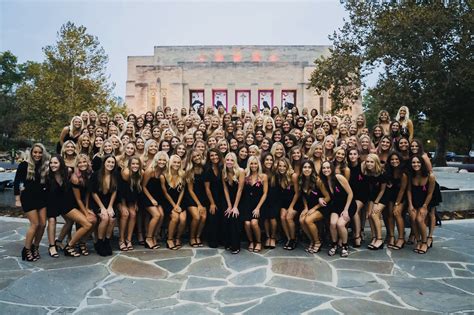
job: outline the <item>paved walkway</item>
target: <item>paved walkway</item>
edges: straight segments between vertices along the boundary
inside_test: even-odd
[[[139,249],[126,253],[115,251],[113,256],[104,258],[92,253],[89,257],[72,258],[61,256],[58,260],[47,256],[46,247],[41,248],[42,259],[34,263],[24,263],[19,257],[27,222],[0,217],[0,314],[63,314],[67,313],[88,314],[205,314],[228,313],[263,314],[331,314],[344,313],[367,314],[400,314],[474,312],[474,220],[447,222],[435,232],[434,247],[425,255],[414,254],[410,246],[400,251],[370,251],[365,249],[353,250],[349,258],[329,257],[326,250],[316,255],[307,254],[303,250],[287,251],[281,249],[265,250],[258,254],[243,251],[238,255],[232,255],[221,249],[198,249],[184,248],[178,251],[162,249],[156,251]]]

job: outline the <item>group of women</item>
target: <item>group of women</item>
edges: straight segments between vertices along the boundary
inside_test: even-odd
[[[310,253],[318,253],[325,241],[329,246],[328,255],[349,256],[349,229],[353,247],[361,247],[365,222],[369,220],[371,232],[367,247],[374,251],[386,247],[401,250],[406,243],[415,244],[414,251],[424,255],[432,245],[436,206],[441,200],[429,158],[423,150],[422,142],[413,138],[414,131],[408,108],[402,105],[393,121],[387,111],[380,111],[378,124],[368,130],[363,113],[356,117],[321,115],[315,110],[284,109],[281,113],[277,107],[259,112],[255,105],[250,111],[238,112],[235,106],[229,114],[221,106],[215,113],[213,108],[177,112],[168,107],[141,115],[129,114],[126,119],[119,113],[110,118],[107,113],[85,112],[72,118],[69,125],[62,130],[55,155],[50,156],[42,144],[34,144],[18,168],[14,183],[17,206],[21,206],[30,222],[22,254],[23,260],[35,261],[40,258],[39,246],[47,223],[50,257],[57,257],[60,249],[67,256],[89,255],[87,241],[92,237],[96,252],[103,256],[111,255],[114,226],[118,225],[118,249],[130,252],[138,243],[150,249],[157,249],[163,244],[172,251],[183,247],[183,235],[187,234],[190,247],[222,246],[234,254],[239,253],[244,236],[248,243],[247,250],[255,252],[274,248],[281,243],[284,249],[293,250],[306,239],[305,250]],[[407,212],[410,219],[411,231],[408,240],[405,234],[404,217]],[[56,238],[56,219],[60,215],[66,222]],[[382,231],[383,224],[387,230],[385,240]]]

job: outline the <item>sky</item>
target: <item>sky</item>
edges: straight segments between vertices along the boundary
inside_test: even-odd
[[[200,1],[186,0],[165,1],[151,0],[144,1],[126,0],[63,1],[43,0],[0,0],[0,51],[9,50],[19,58],[19,62],[45,60],[41,48],[55,43],[60,26],[68,21],[87,27],[88,33],[96,35],[109,57],[107,71],[111,81],[116,83],[115,94],[124,98],[127,66],[127,56],[153,55],[153,46],[180,45],[324,45],[331,44],[327,36],[342,25],[346,13],[339,0],[319,0],[305,1],[297,0],[277,1],[263,0],[257,1],[239,0]]]

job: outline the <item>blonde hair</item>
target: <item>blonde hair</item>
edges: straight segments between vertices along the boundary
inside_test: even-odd
[[[250,163],[253,161],[256,161],[258,165],[258,168],[257,173],[259,177],[262,173],[263,174],[261,163],[259,159],[255,156],[250,156],[247,161],[247,163],[245,171],[245,176],[248,177],[251,175]]]
[[[362,162],[361,167],[362,173],[365,175],[378,176],[382,174],[383,172],[383,168],[380,161],[379,157],[375,154],[373,153],[371,153],[367,155],[366,160]],[[373,171],[369,171],[366,166],[366,162],[369,158],[373,160],[375,164],[374,169]]]
[[[241,169],[239,167],[237,157],[235,153],[231,152],[226,154],[225,159],[226,160],[229,156],[234,161],[234,165],[232,169],[232,170],[228,170],[227,166],[224,166],[222,172],[224,180],[228,182],[229,183],[234,182],[238,182],[240,174]],[[229,171],[232,173],[232,177],[228,179],[229,175]]]
[[[74,156],[76,157],[78,153],[76,142],[75,144],[74,141],[70,140],[68,140],[64,142],[61,148],[60,154],[63,159],[65,158],[65,150],[67,145],[69,144],[73,144],[74,148]]]
[[[49,155],[45,148],[43,144],[39,143],[35,143],[30,150],[27,150],[26,155],[27,153],[26,159],[27,165],[28,163],[27,170],[27,177],[26,175],[27,180],[35,180],[36,167],[36,163],[33,159],[32,153],[35,148],[40,148],[42,151],[42,157],[39,163],[40,171],[40,181],[43,185],[46,181],[46,179],[48,172],[49,164]]]
[[[280,158],[276,163],[276,179],[277,183],[279,183],[280,187],[286,189],[290,184],[292,180],[292,176],[294,173],[294,171],[290,162],[287,158]],[[278,167],[279,163],[283,163],[287,166],[287,170],[285,174],[281,174],[278,170],[279,166]]]
[[[256,154],[256,156],[260,156],[261,152],[260,148],[258,147],[260,146],[254,145],[250,145],[248,149],[250,155],[250,150],[255,150]]]
[[[314,153],[316,149],[316,147],[320,146],[323,152],[322,155],[324,154],[324,150],[323,143],[319,141],[314,141],[314,142],[311,146],[308,152],[308,158],[313,161],[314,161]],[[323,158],[323,156],[321,156],[321,161]]]
[[[151,144],[154,143],[156,144],[158,150],[158,144],[154,139],[150,139],[145,142],[144,151],[142,158],[144,164],[145,166],[148,161],[149,157],[147,156],[149,155],[148,151]]]
[[[201,168],[201,173],[198,174],[202,174],[202,173],[204,169],[204,165],[205,161],[203,157],[203,154],[198,151],[194,150],[187,156],[186,160],[185,173],[186,182],[189,183],[194,182],[195,171],[195,167],[198,166]],[[200,165],[194,164],[193,159],[193,157],[197,154],[201,156],[201,163]]]
[[[409,110],[407,106],[401,106],[398,111],[396,116],[395,120],[399,122],[401,126],[405,128],[407,125],[408,120],[410,119],[409,116]],[[400,117],[400,112],[401,110],[405,110],[406,112],[405,116],[401,122]]]
[[[182,162],[181,158],[177,155],[173,154],[169,159],[168,167],[167,168],[164,173],[165,173],[165,178],[166,180],[170,185],[173,181],[173,177],[177,177],[175,182],[174,182],[176,186],[172,188],[177,188],[178,191],[181,191],[184,187],[184,171],[182,168],[182,166],[178,168],[177,174],[173,174],[173,170],[172,165],[174,161],[178,159],[182,164]]]
[[[71,119],[69,127],[69,133],[70,137],[74,137],[74,120],[76,120],[76,119],[81,121],[81,126],[79,131],[82,131],[84,128],[84,122],[80,116],[75,116]]]
[[[122,132],[120,134],[120,139],[123,135],[127,135],[129,136],[131,141],[135,141],[136,136],[136,132],[135,125],[133,123],[129,122],[125,122]],[[133,135],[126,134],[127,126],[131,125],[133,129],[132,134]]]
[[[93,144],[92,142],[92,138],[87,134],[83,134],[78,138],[77,147],[77,151],[80,153],[84,153],[88,155],[90,155],[92,151]],[[90,143],[88,149],[87,147],[87,152],[82,152],[83,149],[82,144],[83,139],[87,137],[88,138]]]
[[[277,156],[276,158],[275,153],[277,146],[281,146],[281,147],[283,151],[283,157],[287,156],[286,155],[286,151],[284,145],[280,142],[275,142],[272,146],[270,151],[274,158],[277,159]]]
[[[152,161],[151,165],[151,169],[155,172],[158,167],[158,160],[163,157],[165,157],[166,163],[165,169],[169,168],[168,167],[169,161],[170,159],[167,153],[163,151],[158,151],[160,152],[157,152]]]

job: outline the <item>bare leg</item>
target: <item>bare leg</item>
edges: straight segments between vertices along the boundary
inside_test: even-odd
[[[361,215],[362,209],[364,205],[361,201],[357,200],[356,201],[357,208],[353,218],[353,224],[354,232],[353,230],[354,238],[354,245],[356,246],[360,246],[361,242]]]
[[[338,239],[337,228],[337,222],[339,218],[338,214],[336,213],[331,213],[330,218],[330,229],[331,241],[334,243],[336,243]]]
[[[204,210],[200,211],[199,214],[200,218],[199,221],[199,225],[198,225],[196,237],[198,242],[200,243],[201,241],[201,237],[203,230],[204,229],[207,217],[207,210],[205,207]]]
[[[76,209],[73,209],[66,214],[66,217],[72,222],[76,222],[80,224],[80,228],[72,235],[71,239],[68,243],[68,245],[72,247],[91,230],[92,230],[93,225],[82,212]]]
[[[25,238],[25,248],[30,249],[37,230],[38,229],[39,221],[39,215],[37,210],[32,210],[25,213],[30,223],[30,225],[26,233]]]
[[[157,207],[153,206],[149,207],[147,207],[147,210],[151,217],[149,221],[146,237],[147,238],[145,241],[149,246],[151,248],[155,246],[154,235],[155,230],[161,216],[159,211]]]
[[[288,240],[290,240],[290,237],[289,228],[287,224],[287,215],[288,211],[286,209],[282,208],[280,212],[280,216],[282,228],[287,239]]]
[[[296,240],[296,231],[295,224],[294,220],[297,213],[298,212],[294,210],[292,211],[288,211],[286,218],[287,218],[287,222],[288,230],[290,237],[290,239],[295,240]]]
[[[137,215],[136,209],[137,211],[136,205],[133,205],[128,207],[129,213],[129,219],[127,227],[126,239],[127,241],[131,241],[132,239],[133,233],[135,226]]]
[[[376,240],[373,245],[375,247],[379,247],[383,244],[382,233],[382,219],[381,217],[383,210],[385,207],[384,205],[379,203],[380,204],[374,205],[371,216],[375,229],[376,236]]]
[[[251,225],[251,221],[244,221],[244,229],[249,242],[251,245],[248,246],[253,248],[253,237]]]
[[[190,240],[191,244],[197,243],[196,237],[199,224],[199,218],[200,220],[199,212],[197,207],[189,207],[188,210],[191,216],[190,233]],[[194,241],[194,242],[192,241],[193,239]]]
[[[127,228],[127,224],[129,220],[130,213],[128,208],[125,202],[124,202],[120,205],[119,209],[120,213],[119,226],[119,243],[121,243],[125,241],[125,236]]]
[[[347,223],[350,221],[345,219],[341,216],[342,217],[339,217],[336,224],[337,226],[338,235],[342,242],[342,244],[347,244],[348,240],[348,238]]]
[[[42,208],[38,210],[38,219],[39,219],[38,223],[33,242],[36,248],[39,248],[40,243],[42,239],[46,226],[46,208]]]

